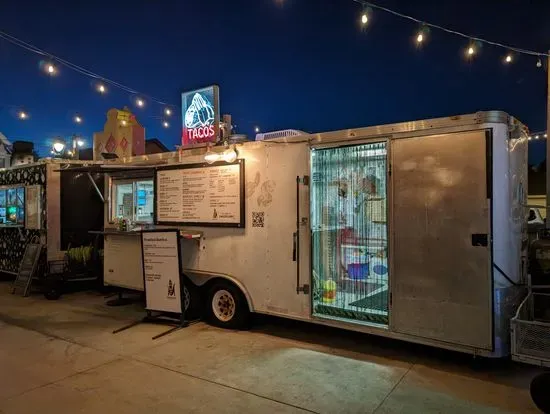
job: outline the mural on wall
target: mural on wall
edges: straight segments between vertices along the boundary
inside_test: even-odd
[[[0,272],[11,272],[16,273],[25,250],[27,243],[31,241],[35,236],[40,237],[41,230],[28,230],[24,228],[0,228]],[[0,171],[0,186],[12,186],[19,185],[23,186],[34,185],[41,185],[41,228],[45,229],[47,224],[46,209],[46,165],[34,165],[28,167],[13,169],[4,171]]]

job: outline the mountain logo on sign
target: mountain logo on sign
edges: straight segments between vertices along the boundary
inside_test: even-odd
[[[175,282],[174,284],[170,278],[168,285],[168,289],[167,296],[169,298],[175,298],[175,286],[176,288]]]

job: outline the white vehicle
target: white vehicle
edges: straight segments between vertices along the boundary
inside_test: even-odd
[[[182,241],[182,267],[191,290],[199,290],[209,320],[220,326],[235,328],[245,323],[250,312],[269,314],[435,346],[492,358],[510,354],[509,321],[523,297],[523,291],[512,283],[520,283],[525,276],[527,225],[525,205],[527,190],[527,131],[521,123],[503,112],[483,112],[474,114],[237,144],[237,163],[204,164],[205,155],[228,150],[222,147],[182,149],[179,153],[169,153],[111,161],[128,166],[128,172],[110,175],[107,187],[110,200],[106,209],[106,228],[111,227],[112,212],[127,208],[117,197],[119,185],[127,185],[136,165],[152,168],[148,180],[154,181],[155,224],[182,228],[190,238]],[[117,239],[117,253],[106,235],[105,254],[105,283],[140,289],[144,275],[128,268],[140,268],[139,237]],[[211,172],[211,166],[237,165],[235,179],[206,181],[220,198],[206,202],[200,190],[191,197],[182,195]],[[183,215],[197,217],[197,223],[176,219]],[[123,239],[128,241],[130,249],[120,248]],[[241,200],[235,185],[241,179]],[[168,223],[160,217],[176,217]]]

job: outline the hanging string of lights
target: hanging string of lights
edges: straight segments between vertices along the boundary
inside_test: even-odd
[[[82,75],[92,78],[94,81],[94,89],[101,94],[106,94],[108,91],[108,86],[114,87],[129,93],[134,97],[133,102],[139,108],[145,108],[147,100],[158,104],[164,106],[163,113],[165,117],[170,117],[178,106],[166,102],[153,96],[139,92],[136,90],[118,82],[84,68],[69,61],[22,40],[3,31],[0,31],[0,38],[14,45],[41,56],[46,59],[41,65],[41,69],[49,76],[53,77],[59,74],[59,65],[68,68]],[[28,112],[21,107],[17,112],[17,117],[21,120],[28,120],[30,116]],[[80,124],[83,118],[76,113],[73,119],[75,123]],[[162,123],[163,127],[168,128],[170,124],[167,119],[163,118]]]
[[[532,56],[536,58],[536,67],[540,68],[543,66],[542,59],[550,57],[549,53],[539,52],[508,45],[467,34],[436,24],[430,23],[379,5],[363,0],[351,0],[362,7],[360,18],[361,26],[366,26],[369,22],[374,9],[388,13],[400,18],[414,22],[420,26],[415,37],[417,43],[420,44],[425,41],[429,33],[430,29],[434,29],[463,38],[467,40],[467,44],[465,48],[465,54],[467,58],[472,58],[476,55],[483,44],[489,45],[506,50],[505,58],[503,59],[504,63],[509,64],[514,61],[514,54],[520,54]]]
[[[95,91],[102,95],[108,93],[109,87],[117,88],[130,94],[135,106],[143,109],[148,101],[163,106],[163,116],[154,118],[160,119],[163,128],[170,128],[169,118],[173,115],[174,111],[180,107],[150,95],[138,91],[128,86],[87,69],[35,46],[3,31],[0,31],[0,38],[16,46],[38,55],[45,59],[41,65],[42,70],[49,76],[53,77],[59,74],[59,67],[65,67],[92,79]],[[550,54],[512,46],[457,31],[437,24],[431,23],[371,2],[362,0],[351,0],[361,6],[360,22],[363,27],[368,25],[374,10],[378,10],[415,23],[419,26],[414,38],[418,45],[423,44],[427,39],[432,29],[440,31],[466,39],[464,52],[467,59],[473,59],[484,44],[503,49],[507,52],[502,60],[506,65],[514,62],[514,54],[528,55],[536,58],[536,67],[543,68],[543,59],[549,58]],[[24,107],[19,107],[16,113],[17,118],[23,121],[30,119],[30,114]],[[73,121],[78,124],[83,123],[83,117],[79,114],[74,114]],[[539,139],[547,134],[534,134],[529,139]]]
[[[534,140],[548,139],[547,138],[547,133],[545,132],[535,132],[537,133],[532,133],[528,138],[529,141]]]

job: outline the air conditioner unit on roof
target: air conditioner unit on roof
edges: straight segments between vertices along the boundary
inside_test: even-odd
[[[299,130],[289,129],[278,131],[263,133],[257,133],[255,140],[258,141],[292,137],[307,134],[304,132]]]

